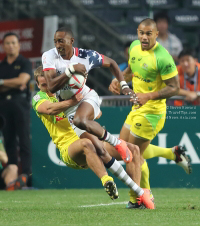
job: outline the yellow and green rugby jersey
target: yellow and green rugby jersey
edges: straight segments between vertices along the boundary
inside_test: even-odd
[[[58,102],[56,98],[48,96],[45,92],[40,91],[33,97],[32,102],[32,106],[35,111],[37,115],[41,120],[47,129],[53,141],[56,145],[59,150],[62,150],[70,144],[74,142],[75,140],[79,139],[78,137],[72,128],[70,124],[66,118],[65,119],[64,113],[61,113],[56,116],[44,114],[40,114],[37,110],[40,105],[41,104],[47,100],[53,103],[54,102]]]
[[[129,64],[131,69],[133,73],[133,78],[132,80],[135,93],[146,93],[158,91],[166,86],[163,81],[171,78],[177,75],[178,73],[173,59],[166,49],[157,42],[153,48],[147,51],[142,51],[140,42],[141,41],[137,40],[132,42],[129,51]],[[161,100],[151,100],[141,107],[145,110],[153,111],[154,114],[161,113],[165,113],[166,109],[166,98]]]

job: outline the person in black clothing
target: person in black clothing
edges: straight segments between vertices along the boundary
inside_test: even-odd
[[[5,147],[8,157],[8,164],[13,164],[18,165],[18,160],[17,147],[19,146],[20,150],[20,154],[22,170],[23,174],[31,175],[31,160],[30,137],[30,99],[29,82],[31,77],[32,71],[32,66],[30,61],[19,54],[20,49],[20,45],[18,36],[14,33],[8,33],[4,35],[3,42],[3,46],[6,56],[4,60],[0,63],[0,113],[4,116],[6,120],[6,124],[3,130],[4,142]],[[29,184],[30,186],[30,179]]]

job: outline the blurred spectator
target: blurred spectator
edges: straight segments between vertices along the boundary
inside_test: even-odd
[[[129,48],[132,42],[130,41],[128,42],[126,42],[124,46],[124,56],[126,60],[126,61],[118,65],[121,71],[124,71],[128,66],[129,52]]]
[[[14,33],[6,33],[3,38],[3,46],[6,56],[4,60],[0,63],[0,112],[5,118],[6,124],[3,130],[4,142],[6,150],[8,157],[8,164],[18,165],[18,154],[17,149],[19,144],[20,151],[20,155],[22,171],[23,174],[30,175],[31,173],[31,161],[30,138],[30,102],[29,81],[31,77],[32,71],[32,66],[30,61],[19,54],[20,49],[20,45],[18,36]]]
[[[186,49],[181,51],[178,58],[179,58],[179,63],[180,63],[177,67],[179,76],[180,84],[180,88],[179,95],[185,97],[185,101],[179,100],[177,100],[173,103],[177,106],[181,106],[185,104],[188,105],[200,105],[200,99],[199,95],[200,91],[200,63],[197,62],[195,51]]]
[[[160,12],[154,15],[154,19],[157,25],[157,30],[158,28],[159,34],[157,40],[163,47],[165,47],[172,56],[175,62],[178,63],[178,56],[182,49],[183,49],[182,44],[178,37],[176,35],[172,34],[168,31],[169,19],[168,15],[164,12]]]
[[[132,42],[133,41],[129,41],[125,43],[124,48],[124,56],[126,60],[126,61],[121,63],[118,65],[121,71],[124,71],[128,66],[129,52],[129,48]],[[130,86],[128,87],[132,88],[132,82],[131,82],[127,84]],[[115,78],[113,75],[113,80]]]
[[[8,157],[5,151],[4,146],[0,136],[0,189],[12,190],[16,190],[20,189],[24,186],[26,186],[27,176],[25,175],[20,175],[18,178],[18,168],[15,164],[11,164],[5,167],[4,168],[2,164],[6,164],[8,161]],[[0,131],[4,126],[5,122],[4,117],[3,118],[0,114]]]

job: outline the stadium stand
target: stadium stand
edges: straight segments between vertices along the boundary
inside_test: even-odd
[[[167,12],[170,18],[169,31],[177,36],[182,42],[184,47],[190,47],[199,50],[200,11],[198,10],[200,7],[200,0],[183,1],[179,0],[67,0],[54,0],[50,1],[44,0],[37,0],[33,1],[29,0],[17,0],[13,5],[11,0],[0,1],[0,17],[1,21],[42,17],[57,14],[59,17],[59,26],[69,25],[68,18],[75,17],[76,29],[77,27],[76,41],[77,45],[85,48],[94,49],[103,54],[105,54],[114,59],[119,63],[124,61],[123,50],[123,46],[126,41],[136,40],[137,36],[137,32],[136,31],[138,23],[143,19],[149,17],[153,18],[154,13],[163,10]],[[94,81],[91,77],[92,88],[95,88],[100,95],[106,95],[110,94],[106,90],[101,88],[100,86],[104,87],[103,83],[96,85],[97,74],[94,73]],[[109,72],[101,70],[103,71],[99,72],[106,81],[108,78]],[[33,64],[36,65],[35,59]]]

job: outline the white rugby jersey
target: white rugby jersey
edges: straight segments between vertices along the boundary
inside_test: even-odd
[[[58,53],[56,48],[50,49],[50,50],[43,53],[42,57],[43,71],[46,71],[52,69],[56,69],[57,73],[60,74],[64,73],[66,68],[67,67],[72,63],[80,63],[85,65],[87,73],[88,72],[94,68],[102,66],[104,60],[104,56],[93,50],[88,50],[74,47],[74,53],[70,60],[66,60],[61,57]],[[90,91],[89,87],[85,85],[80,89],[73,89],[66,84],[60,91],[58,91],[59,94],[62,99],[68,99],[75,95],[75,94],[80,93],[84,96]]]

